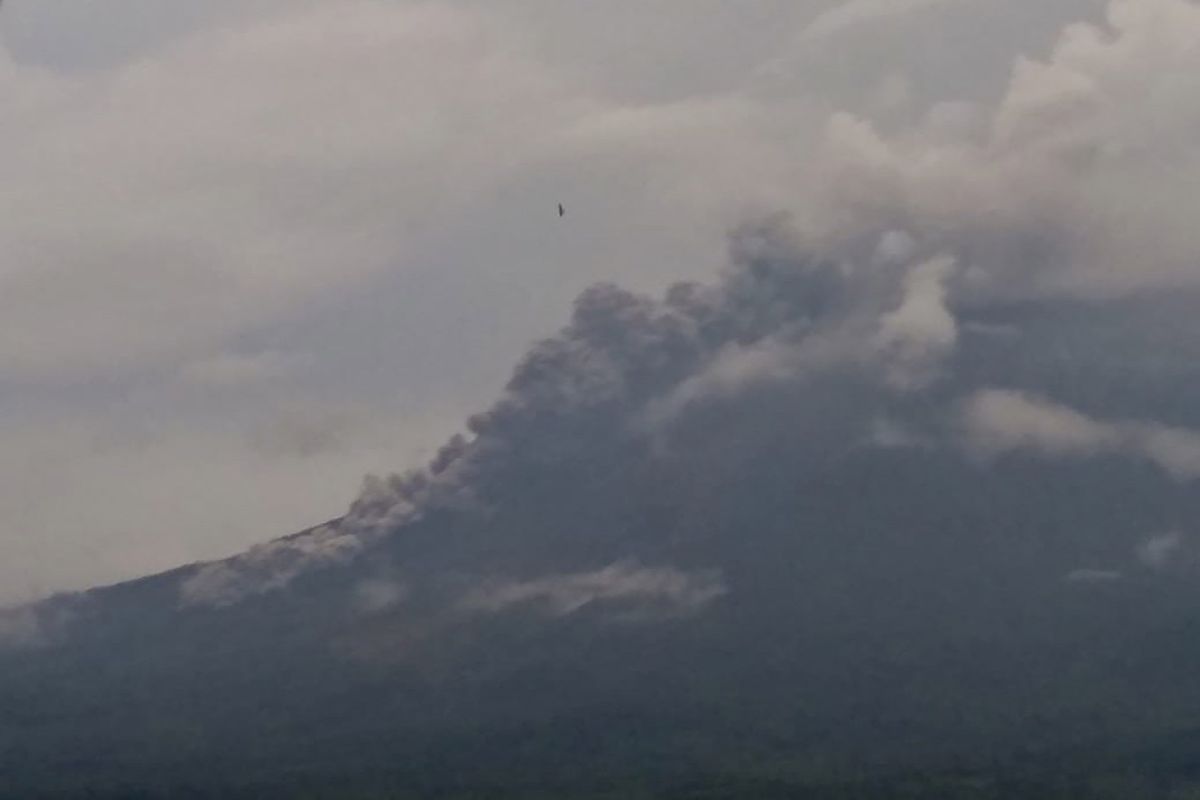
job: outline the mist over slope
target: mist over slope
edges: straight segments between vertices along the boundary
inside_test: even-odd
[[[712,284],[678,284],[656,299],[600,284],[579,296],[567,326],[526,353],[501,397],[420,471],[370,480],[343,517],[228,559],[6,612],[0,618],[0,773],[14,792],[285,793],[301,786],[560,786],[615,779],[673,780],[742,772],[807,777],[826,769],[884,769],[1086,747],[1121,751],[1193,730],[1200,718],[1195,632],[1200,604],[1196,479],[1200,477],[1200,333],[1192,227],[1161,193],[1183,196],[1194,162],[1184,104],[1197,61],[1200,9],[1181,0],[1115,1],[1107,28],[1073,26],[1046,63],[1021,61],[996,108],[937,107],[917,128],[888,135],[849,115],[836,116],[804,212],[754,221],[731,234],[729,266]],[[1145,67],[1180,77],[1147,94],[1129,77]],[[1152,203],[1128,188],[1156,185]]]

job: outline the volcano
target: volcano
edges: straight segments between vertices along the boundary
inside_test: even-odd
[[[1189,782],[1188,752],[1200,713],[1200,551],[1187,526],[1200,509],[1193,483],[1200,473],[1200,331],[1194,297],[1149,295],[1110,300],[979,298],[957,286],[958,274],[939,255],[885,247],[856,261],[806,252],[773,223],[738,233],[727,272],[714,285],[680,284],[656,300],[602,284],[583,293],[563,331],[535,345],[518,365],[504,394],[421,470],[369,481],[343,517],[230,558],[7,610],[0,619],[0,794],[13,797],[802,796],[995,796],[1020,776],[1025,797],[1103,768],[1127,777],[1153,751],[1152,790],[1174,791]]]

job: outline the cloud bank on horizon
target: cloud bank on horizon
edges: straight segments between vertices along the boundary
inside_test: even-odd
[[[468,504],[517,447],[565,448],[564,429],[592,421],[664,440],[687,410],[765,381],[827,381],[899,405],[953,388],[963,340],[984,331],[987,311],[1008,303],[1066,299],[1103,300],[1195,287],[1197,242],[1186,199],[1196,181],[1200,8],[1187,0],[1042,3],[1035,12],[986,2],[758,4],[775,33],[725,31],[718,73],[682,68],[709,58],[684,40],[688,25],[712,34],[705,4],[672,6],[680,42],[651,40],[681,68],[637,75],[638,53],[619,68],[599,67],[605,40],[590,18],[521,1],[504,13],[472,3],[354,2],[340,5],[260,3],[223,11],[97,66],[59,63],[27,42],[0,67],[0,86],[11,99],[3,132],[13,213],[0,222],[8,259],[0,277],[0,378],[14,399],[0,420],[7,447],[0,513],[22,523],[0,541],[13,554],[12,580],[32,572],[48,588],[86,585],[228,552],[330,514],[362,473],[418,460],[496,385],[527,340],[555,325],[555,309],[592,282],[617,281],[582,293],[568,328],[530,350],[497,402],[425,472],[374,482],[326,548],[313,540],[196,577],[191,596],[221,603],[287,583],[306,559],[327,563],[439,503]],[[1151,420],[1111,422],[999,386],[942,404],[943,440],[960,444],[963,402],[973,443],[1058,457],[1108,452],[1145,459],[1181,479],[1198,469],[1192,432]],[[909,44],[935,34],[948,41],[985,20],[994,34],[973,61]],[[635,4],[615,3],[605,17],[614,32],[656,35]],[[835,40],[840,52],[863,53],[825,81],[818,42]],[[974,85],[937,85],[939,57]],[[550,214],[565,185],[575,194],[563,224]],[[703,282],[730,249],[733,261],[716,285]],[[659,302],[645,296],[681,279]]]

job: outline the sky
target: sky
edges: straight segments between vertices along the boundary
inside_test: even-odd
[[[1183,202],[1198,176],[1196,8],[1184,0],[1043,0],[780,0],[442,1],[362,0],[6,0],[0,18],[0,452],[0,603],[119,580],[201,559],[214,559],[342,514],[366,475],[421,465],[470,414],[488,407],[531,342],[561,327],[578,292],[600,280],[655,293],[677,279],[709,280],[726,263],[731,229],[785,211],[809,241],[843,243],[900,227],[932,250],[966,242],[983,267],[1007,261],[1012,250],[1055,253],[1061,269],[1001,269],[1005,291],[1111,294],[1188,281],[1196,239]],[[887,318],[885,346],[904,348],[894,381],[919,381],[928,355],[957,335],[940,299],[949,265],[932,259],[910,273],[904,303]],[[1022,397],[986,397],[973,420],[1029,419]],[[1146,448],[1143,438],[1088,429],[1089,447]]]

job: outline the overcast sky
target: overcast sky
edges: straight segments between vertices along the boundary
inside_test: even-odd
[[[968,109],[997,104],[1010,91],[1021,56],[1046,60],[1069,22],[1102,18],[1102,0],[744,0],[403,2],[399,0],[6,0],[0,18],[0,194],[0,602],[111,581],[231,552],[341,514],[366,474],[418,465],[469,413],[487,406],[529,341],[560,326],[577,291],[600,279],[651,291],[679,278],[708,278],[724,263],[727,231],[745,219],[779,210],[814,215],[806,192],[839,129],[857,145],[866,120],[882,135],[920,123],[926,147],[944,125],[971,125]]]

